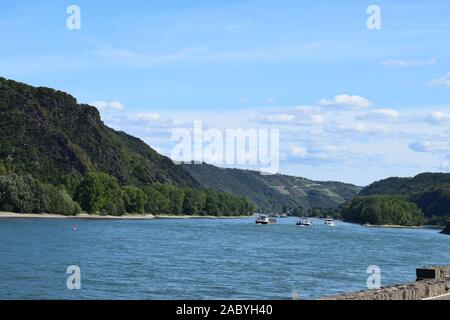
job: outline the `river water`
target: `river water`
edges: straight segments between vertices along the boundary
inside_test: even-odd
[[[415,280],[415,268],[425,265],[450,264],[450,236],[439,234],[438,230],[373,228],[340,222],[334,227],[325,226],[321,220],[313,219],[312,227],[296,227],[294,218],[279,219],[276,225],[255,225],[254,218],[244,219],[175,219],[129,220],[22,219],[0,219],[0,299],[290,299],[294,298],[311,299],[342,292],[361,290],[367,288],[367,268],[374,264],[381,269],[381,285],[411,282]],[[80,267],[81,290],[69,290],[66,283],[69,276],[66,271],[71,264]]]

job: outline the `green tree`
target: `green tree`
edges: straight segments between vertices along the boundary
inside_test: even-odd
[[[104,173],[91,173],[86,175],[77,188],[75,197],[83,210],[89,213],[112,214],[107,212],[107,208],[114,204],[116,208],[115,214],[120,215],[125,213],[125,207],[123,201],[122,191],[116,179],[116,178]]]
[[[408,226],[421,225],[426,222],[422,211],[413,203],[409,202],[406,198],[399,196],[370,195],[372,196],[359,196],[354,198],[353,200],[342,207],[342,213],[344,220],[352,222],[363,223],[368,223],[376,225],[380,225],[384,224],[389,225],[403,225]]]
[[[172,206],[168,198],[164,196],[161,192],[159,192],[155,186],[148,186],[143,189],[146,195],[145,211],[154,214],[169,214]]]
[[[59,188],[48,184],[43,184],[29,175],[25,176],[20,176],[15,174],[4,176],[0,176],[0,210],[22,213],[48,213],[68,215],[73,215],[78,214],[81,210],[79,205],[73,201],[69,194],[63,188]]]
[[[170,203],[170,208],[168,213],[176,215],[179,215],[183,213],[183,208],[185,193],[184,195],[184,190],[175,186],[168,184],[156,184],[155,187],[157,190],[167,198]]]
[[[140,189],[136,187],[128,186],[127,186],[123,188],[123,196],[125,208],[128,213],[140,213],[138,214],[144,213],[145,207],[146,201],[147,203],[147,198],[144,192]]]
[[[205,206],[206,201],[206,197],[205,193],[200,190],[189,189],[185,189],[185,194],[183,206],[183,210],[185,214],[192,215],[200,214],[204,212],[203,210]]]
[[[211,215],[221,215],[224,213],[219,210],[219,198],[216,191],[209,190],[206,192],[205,209],[204,207],[206,214]]]

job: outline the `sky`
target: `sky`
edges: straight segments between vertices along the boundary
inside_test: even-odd
[[[38,86],[47,86],[68,92],[80,102],[97,106],[106,125],[139,137],[162,154],[170,156],[176,142],[170,139],[175,128],[193,128],[194,121],[201,121],[205,127],[224,132],[228,129],[279,129],[279,172],[319,180],[336,180],[363,185],[392,176],[412,176],[421,172],[450,172],[450,2],[446,0],[424,1],[296,1],[231,0],[223,1],[180,0],[162,1],[81,1],[81,0],[0,1],[0,76]],[[368,28],[367,21],[373,14],[366,9],[375,4],[380,10],[380,28]],[[73,22],[72,11],[66,12],[70,4],[80,8],[80,28],[69,29],[66,21]],[[228,164],[232,167],[254,168],[244,164]]]

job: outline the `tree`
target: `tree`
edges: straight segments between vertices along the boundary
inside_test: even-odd
[[[175,186],[168,184],[157,184],[156,183],[155,188],[169,200],[170,204],[170,208],[168,213],[178,215],[183,213],[183,208],[185,193],[184,195],[184,190]]]
[[[109,207],[112,202],[116,208],[116,214],[120,215],[125,213],[125,207],[123,201],[122,191],[118,184],[116,178],[104,173],[90,173],[84,177],[77,189],[75,197],[83,210],[90,213],[112,214],[105,211]]]
[[[23,213],[31,213],[41,210],[37,199],[32,189],[35,183],[32,179],[19,176],[15,174],[0,177],[0,201],[3,211],[9,211]]]
[[[164,196],[161,192],[159,192],[155,186],[148,186],[144,188],[146,196],[145,211],[154,214],[165,214],[163,213],[169,214],[171,210],[171,204],[168,198]]]
[[[104,173],[89,173],[78,182],[79,178],[70,176],[55,179],[55,181],[64,181],[58,186],[41,183],[30,175],[22,176],[15,174],[0,175],[0,210],[24,213],[51,213],[67,215],[75,215],[83,210],[89,214],[120,215],[127,213],[179,214],[240,215],[246,215],[252,213],[255,209],[254,205],[248,198],[238,197],[228,193],[222,193],[214,190],[184,189],[167,184],[146,185],[143,189],[133,186],[120,187],[116,178]],[[77,202],[73,200],[68,189],[72,191]]]
[[[58,188],[47,184],[44,188],[46,189],[50,199],[48,208],[46,211],[49,213],[67,215],[75,215],[81,212],[81,209],[78,203],[74,202],[66,190],[62,189],[58,189]]]
[[[391,196],[373,195],[371,196],[359,196],[355,198],[349,203],[342,207],[342,213],[344,220],[351,222],[364,223],[368,223],[376,225],[380,225],[384,224],[389,225],[407,225],[405,226],[421,225],[426,221],[422,211],[413,203],[409,202],[406,198],[399,196]]]
[[[294,215],[297,216],[303,216],[305,211],[304,212],[304,208],[302,206],[298,206],[300,207],[295,208],[293,212]]]
[[[206,193],[205,210],[206,214],[211,215],[220,215],[224,213],[219,210],[219,198],[216,191],[208,190]]]
[[[145,206],[147,199],[147,198],[144,192],[140,189],[139,188],[130,186],[127,186],[123,188],[123,196],[126,212],[131,213],[144,213]]]
[[[183,208],[184,213],[190,215],[194,215],[202,213],[206,202],[206,196],[203,191],[198,190],[190,189],[185,189],[184,191],[185,195],[184,199]]]
[[[15,174],[4,176],[0,176],[0,209],[4,211],[9,211],[21,213],[50,213],[68,215],[74,215],[81,211],[80,206],[75,202],[72,199],[64,189],[53,186],[54,185],[43,184],[29,175],[25,176],[20,176]]]

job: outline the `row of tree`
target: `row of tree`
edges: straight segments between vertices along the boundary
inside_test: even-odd
[[[75,202],[64,188],[59,188],[49,184],[44,184],[30,176],[20,176],[16,174],[0,175],[0,211],[24,213],[47,213],[69,215],[74,215],[82,212],[79,204]]]
[[[90,214],[121,215],[128,213],[140,214],[149,213],[155,214],[219,215],[227,216],[236,215],[248,215],[254,213],[255,207],[249,199],[226,193],[208,190],[181,188],[168,184],[155,184],[140,188],[133,186],[120,186],[116,178],[104,173],[91,173],[80,179],[65,179],[62,185],[58,187],[42,183],[30,176],[20,176],[16,174],[11,174],[0,176],[0,210],[5,211],[39,213],[43,212],[69,215],[73,215],[83,211]]]
[[[342,216],[346,221],[360,223],[364,224],[367,223],[375,225],[391,225],[418,226],[424,224],[426,219],[422,211],[413,203],[401,196],[379,195],[373,195],[369,196],[360,196],[356,197],[350,202],[342,206],[341,210]]]

